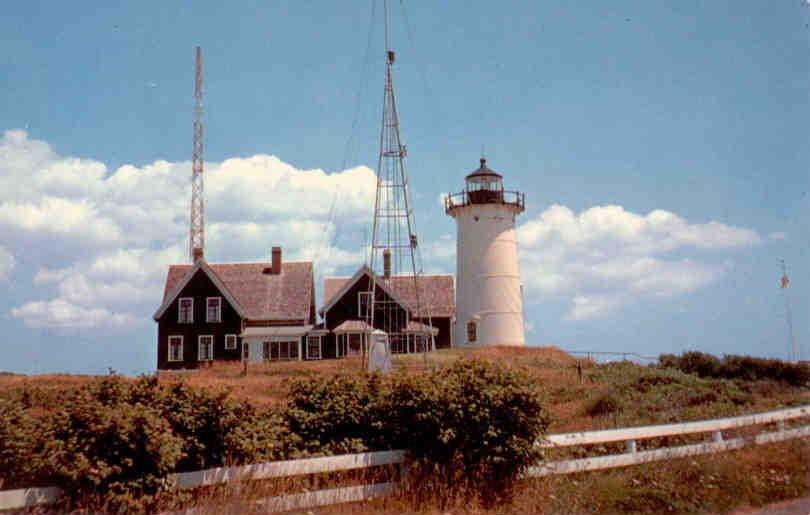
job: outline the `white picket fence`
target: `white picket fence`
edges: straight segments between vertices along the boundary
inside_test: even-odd
[[[527,476],[536,477],[622,467],[662,460],[733,450],[749,445],[757,445],[810,436],[810,424],[786,430],[785,422],[810,417],[810,405],[757,414],[693,422],[550,435],[536,445],[545,448],[580,446],[625,442],[625,453],[610,455],[549,462],[530,468]],[[290,477],[361,469],[387,465],[405,465],[405,451],[395,450],[283,461],[232,467],[225,467],[175,474],[169,479],[180,488],[198,487],[239,481]],[[398,490],[399,482],[385,482],[286,495],[255,501],[269,512],[302,509],[389,496]],[[0,491],[0,510],[16,509],[56,502],[62,493],[59,488],[50,487]],[[637,441],[672,436],[692,435],[710,433],[710,438],[707,442],[641,451],[637,450]],[[776,430],[760,432],[752,436],[724,439],[723,431],[767,425],[776,423]]]

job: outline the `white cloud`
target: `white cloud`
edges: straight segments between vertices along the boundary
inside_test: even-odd
[[[62,299],[53,299],[55,300],[29,302],[17,308],[12,309],[12,316],[22,319],[26,326],[37,328],[60,329],[76,329],[102,327],[109,328],[128,327],[138,322],[132,315],[115,313],[103,308],[88,308],[74,304]]]
[[[45,197],[37,203],[17,203],[9,202],[0,204],[0,225],[28,233],[35,233],[45,238],[56,236],[61,237],[74,238],[93,245],[109,245],[121,242],[122,236],[120,228],[111,220],[100,215],[98,209],[88,201],[76,201],[54,197]]]
[[[664,210],[655,210],[644,216],[626,211],[623,207],[614,205],[592,207],[578,214],[564,206],[552,205],[535,219],[520,226],[520,238],[521,244],[531,247],[557,243],[597,251],[619,246],[631,253],[661,253],[684,247],[707,249],[727,248],[760,243],[761,239],[755,231],[730,226],[714,221],[702,224],[691,224],[675,214]]]
[[[68,328],[150,323],[150,316],[161,299],[167,264],[186,261],[190,163],[159,160],[141,166],[125,165],[111,171],[100,161],[59,155],[45,142],[29,138],[25,131],[6,131],[0,139],[0,240],[27,245],[26,262],[36,273],[32,281],[46,291],[43,298],[25,299],[11,313],[29,326]],[[608,315],[633,302],[691,293],[720,279],[730,266],[706,254],[761,243],[757,232],[716,222],[691,223],[671,212],[656,210],[642,216],[618,206],[597,206],[578,213],[557,204],[518,227],[522,273],[529,294],[541,299],[558,296],[571,304],[567,317],[576,320]],[[318,276],[363,262],[363,226],[370,221],[375,189],[375,174],[364,166],[330,173],[319,169],[302,170],[271,155],[255,155],[206,164],[206,254],[213,261],[244,261],[268,259],[271,246],[283,245],[285,260],[315,259]],[[446,234],[420,245],[427,270],[454,270],[455,236]],[[0,280],[14,269],[14,257],[0,249]]]
[[[615,312],[628,302],[628,298],[620,294],[587,294],[573,296],[571,309],[565,316],[565,320],[579,320],[605,316]]]
[[[555,205],[518,227],[522,273],[528,291],[570,299],[571,304],[565,318],[569,320],[580,320],[610,315],[629,304],[655,298],[666,298],[693,292],[718,280],[726,273],[730,265],[724,262],[718,263],[707,252],[759,244],[762,240],[755,231],[714,222],[693,224],[671,212],[655,210],[646,215],[632,213],[619,206],[596,206],[577,214],[565,206]]]
[[[0,247],[0,281],[4,281],[7,280],[14,269],[16,265],[15,257],[12,254],[2,247]]]
[[[90,327],[96,325],[120,326],[135,320],[145,323],[161,299],[167,264],[186,261],[190,163],[160,160],[141,166],[125,165],[111,171],[100,161],[58,155],[46,142],[30,139],[24,130],[5,131],[0,139],[0,239],[24,243],[33,250],[27,262],[37,270],[33,283],[53,287],[50,299],[34,299],[13,310],[13,315],[32,327]],[[269,259],[270,247],[282,244],[286,259],[310,259],[316,255],[329,258],[319,272],[361,263],[363,252],[336,247],[335,226],[354,228],[370,219],[376,185],[373,171],[363,166],[332,173],[317,169],[301,170],[268,154],[206,163],[206,254],[212,261],[244,261]],[[0,253],[0,279],[5,261]]]

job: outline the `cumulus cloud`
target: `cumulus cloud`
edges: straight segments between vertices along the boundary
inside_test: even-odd
[[[28,302],[17,308],[12,308],[12,315],[22,319],[26,326],[36,328],[59,329],[79,329],[100,327],[109,328],[127,327],[135,322],[133,315],[126,313],[115,313],[103,308],[89,308],[74,304],[62,299],[56,299],[48,301],[42,301]]]
[[[52,197],[46,197],[37,203],[19,203],[7,202],[0,205],[0,227],[12,228],[23,232],[38,234],[44,238],[57,237],[75,238],[91,244],[108,245],[116,244],[122,241],[121,230],[116,223],[100,214],[98,208],[89,202]]]
[[[139,166],[125,165],[111,171],[102,161],[59,155],[46,142],[30,138],[24,131],[6,131],[0,139],[0,240],[26,247],[26,263],[34,272],[35,298],[20,299],[11,314],[29,326],[62,329],[150,324],[150,316],[161,299],[167,264],[187,261],[189,182],[190,163],[159,160]],[[760,244],[763,239],[754,231],[717,222],[694,223],[666,210],[655,210],[645,215],[631,212],[620,206],[597,206],[578,213],[556,204],[518,227],[521,262],[527,295],[541,301],[556,297],[570,304],[566,319],[580,320],[609,315],[634,302],[687,294],[719,280],[731,266],[717,255],[724,250]],[[213,261],[247,261],[268,259],[272,245],[283,245],[285,260],[315,259],[318,276],[353,268],[363,261],[364,224],[370,220],[375,190],[375,173],[364,166],[331,172],[318,169],[300,169],[272,155],[256,155],[206,163],[206,254]],[[454,270],[455,235],[446,234],[420,245],[427,271]],[[0,280],[7,279],[16,267],[12,254],[0,247]],[[768,235],[769,240],[784,238],[778,233]]]
[[[31,327],[63,328],[146,324],[160,297],[168,263],[186,262],[190,163],[159,160],[141,166],[125,165],[111,171],[102,161],[59,155],[46,142],[30,138],[24,130],[6,131],[0,139],[0,240],[16,241],[34,250],[28,262],[37,269],[32,282],[51,289],[50,299],[30,299],[11,313]],[[373,171],[363,166],[330,173],[319,169],[299,169],[275,156],[259,155],[206,163],[206,255],[217,261],[246,261],[268,259],[272,245],[283,245],[286,259],[311,259],[319,255],[330,258],[319,273],[362,262],[362,252],[334,246],[335,225],[350,226],[369,220],[376,185]],[[0,279],[7,275],[14,264],[0,252]]]
[[[645,215],[630,212],[617,205],[598,206],[576,213],[564,206],[555,205],[518,227],[522,273],[528,291],[571,299],[565,319],[580,320],[610,315],[628,304],[654,298],[664,298],[690,293],[711,284],[725,275],[730,265],[707,254],[721,250],[760,244],[762,239],[755,231],[731,226],[714,221],[703,223],[691,223],[675,214],[664,210],[655,210]],[[686,259],[684,253],[695,254]]]
[[[2,247],[0,247],[0,281],[4,281],[9,278],[16,265],[16,261],[13,255],[8,251]]]

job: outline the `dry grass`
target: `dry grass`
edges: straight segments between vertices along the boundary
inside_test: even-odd
[[[491,508],[485,508],[467,499],[437,498],[422,507],[415,507],[415,495],[407,493],[394,497],[292,512],[301,514],[370,515],[418,514],[427,515],[486,515],[509,514],[566,515],[571,514],[594,515],[623,514],[718,514],[741,508],[754,507],[808,495],[808,464],[810,460],[810,443],[799,440],[716,455],[681,459],[621,469],[521,481],[512,503]],[[372,471],[339,481],[332,477],[285,480],[272,483],[246,485],[239,489],[210,490],[197,497],[200,514],[240,513],[263,513],[261,506],[254,504],[254,500],[294,491],[309,491],[353,484],[387,481],[391,479],[391,471]]]
[[[289,380],[310,374],[331,375],[361,371],[362,365],[359,358],[335,360],[274,362],[251,365],[247,375],[243,375],[242,364],[221,362],[194,372],[184,373],[160,372],[159,377],[162,383],[185,381],[189,386],[208,389],[217,388],[228,388],[234,398],[247,400],[259,406],[277,405],[284,402],[289,388]],[[450,349],[428,354],[394,355],[394,367],[413,373],[420,373],[429,367],[443,367],[462,357],[475,357],[496,361],[512,366],[526,367],[542,383],[553,389],[568,389],[593,388],[579,386],[574,358],[555,347],[531,348],[496,347],[468,350]],[[55,374],[32,375],[0,374],[0,397],[25,387],[34,388],[46,394],[61,392],[97,380],[98,376]],[[571,413],[582,406],[582,395],[574,395],[574,401],[560,405],[559,420],[569,420]]]
[[[593,416],[588,413],[588,406],[594,399],[608,391],[616,378],[604,377],[603,367],[582,359],[583,379],[580,383],[575,358],[556,347],[492,347],[476,349],[448,349],[429,354],[394,355],[394,367],[417,375],[427,368],[443,367],[460,358],[472,357],[495,361],[505,365],[524,368],[544,387],[548,400],[548,407],[553,417],[550,432],[563,432],[614,427],[620,421],[611,416]],[[260,407],[280,405],[286,399],[290,380],[310,374],[331,375],[361,371],[363,366],[358,358],[334,360],[274,362],[251,365],[247,376],[243,375],[241,364],[220,362],[191,373],[162,372],[159,376],[161,383],[184,381],[191,386],[208,390],[222,388],[230,389],[232,398],[246,400]],[[43,410],[58,404],[59,395],[77,386],[97,380],[98,376],[58,374],[30,375],[0,374],[0,398],[10,396],[26,387],[31,388],[38,393],[33,403],[35,410]],[[810,392],[767,382],[749,385],[754,403],[740,407],[740,412],[757,412],[807,401]],[[635,424],[651,423],[651,420],[638,420]]]
[[[412,498],[404,497],[328,507],[303,513],[364,514],[424,513],[429,515],[450,514],[542,513],[555,515],[566,513],[600,514],[617,513],[718,513],[746,505],[754,506],[808,494],[807,465],[810,460],[810,446],[804,442],[790,442],[720,455],[602,472],[523,481],[512,504],[488,510],[464,500],[437,499],[434,503],[415,512]],[[562,432],[616,426],[617,420],[608,416],[590,416],[587,409],[595,399],[609,391],[620,381],[611,369],[583,360],[583,382],[579,377],[575,359],[557,348],[503,348],[469,350],[451,349],[428,355],[395,356],[395,367],[417,375],[428,368],[445,366],[462,357],[475,357],[525,369],[543,385],[554,420],[549,432]],[[160,382],[184,381],[196,389],[228,388],[234,398],[247,400],[259,406],[276,406],[284,402],[292,379],[310,374],[331,375],[362,370],[360,359],[283,362],[252,365],[245,377],[240,364],[218,363],[211,367],[189,374],[161,373]],[[202,513],[250,513],[262,510],[245,501],[287,492],[319,489],[384,480],[392,472],[380,470],[340,475],[315,476],[196,492],[185,496],[211,506]],[[33,392],[31,402],[34,410],[44,411],[59,405],[59,398],[73,388],[97,380],[94,376],[55,374],[30,376],[0,373],[0,398]],[[758,382],[745,385],[752,401],[739,407],[740,412],[756,412],[808,401],[808,392],[771,382]],[[629,422],[633,424],[651,423],[643,417]]]

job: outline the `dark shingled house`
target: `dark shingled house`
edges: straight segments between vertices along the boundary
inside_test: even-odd
[[[193,265],[171,265],[168,271],[162,304],[153,317],[158,324],[157,368],[161,370],[176,369],[192,369],[216,360],[240,360],[243,356],[254,362],[269,359],[305,359],[316,356],[308,356],[305,338],[316,322],[313,266],[311,262],[282,262],[281,248],[273,247],[271,262],[209,264],[202,258]]]
[[[427,344],[430,333],[433,333],[437,349],[452,347],[451,335],[455,312],[455,299],[454,280],[452,274],[420,276],[418,280],[420,305],[424,314],[426,308],[430,310],[430,327],[426,317],[416,318],[414,312],[416,308],[416,290],[413,278],[408,276],[376,277],[380,299],[393,302],[401,312],[402,323],[395,334],[388,334],[392,352],[397,353],[418,352]],[[367,334],[371,329],[364,320],[363,311],[368,302],[369,287],[373,272],[368,266],[363,266],[351,277],[328,277],[324,279],[324,305],[319,311],[324,322],[318,326],[318,335],[322,342],[322,357],[339,357],[360,353]]]

